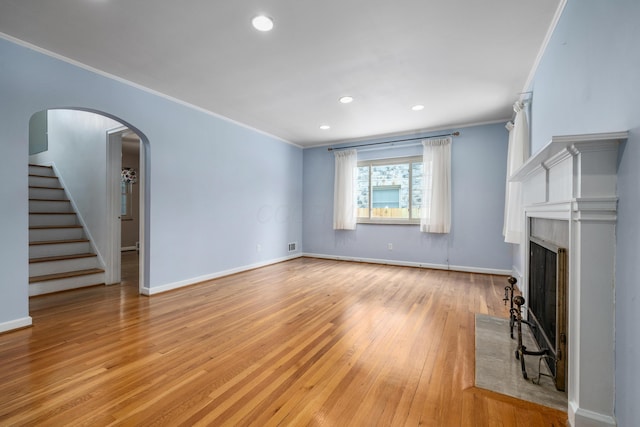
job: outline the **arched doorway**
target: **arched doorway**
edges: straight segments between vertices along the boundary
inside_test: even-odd
[[[136,137],[139,144],[139,161],[137,167],[129,165],[127,188],[131,190],[135,184],[139,203],[136,213],[138,225],[139,267],[138,292],[143,288],[148,277],[148,227],[148,161],[149,141],[141,131],[125,121],[107,113],[78,108],[74,109],[52,109],[34,114],[32,119],[45,117],[45,125],[30,125],[30,164],[41,166],[37,170],[55,176],[51,178],[36,178],[40,184],[51,181],[64,191],[64,198],[50,196],[53,192],[46,189],[30,188],[30,209],[59,210],[63,212],[49,212],[54,219],[42,220],[47,216],[45,212],[30,214],[30,224],[33,217],[38,219],[30,228],[30,234],[41,236],[46,233],[63,237],[53,242],[40,241],[30,242],[30,295],[46,293],[92,285],[91,280],[107,284],[120,283],[121,254],[122,190],[123,186],[122,141]],[[83,282],[78,277],[98,270],[104,271]],[[62,222],[60,218],[73,216],[63,211],[75,211],[75,219]],[[91,252],[95,252],[93,268],[86,268]],[[49,251],[55,246],[67,248],[58,254]],[[31,264],[37,264],[37,276],[32,279]],[[72,244],[84,245],[90,249],[71,249]],[[42,267],[57,264],[50,274]],[[62,261],[70,266],[70,272],[62,271]],[[71,280],[57,278],[64,275],[77,278]],[[129,209],[127,220],[134,213]],[[133,173],[135,183],[130,180]],[[46,283],[35,280],[46,279]],[[41,199],[59,199],[54,201]]]

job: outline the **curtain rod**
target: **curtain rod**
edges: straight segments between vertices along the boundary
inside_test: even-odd
[[[340,150],[345,149],[363,147],[368,146],[372,146],[384,144],[389,144],[398,142],[402,142],[409,141],[430,139],[449,136],[459,136],[460,132],[457,131],[452,133],[447,134],[437,135],[426,137],[420,137],[403,139],[386,141],[382,142],[361,144],[335,148],[331,147],[328,148],[328,151]]]

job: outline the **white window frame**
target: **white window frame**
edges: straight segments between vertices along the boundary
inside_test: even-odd
[[[414,156],[358,161],[357,168],[365,167],[369,168],[368,180],[369,188],[368,209],[369,207],[369,217],[362,217],[358,216],[357,223],[366,224],[408,225],[420,225],[420,217],[406,219],[402,218],[392,219],[394,218],[372,218],[373,188],[371,177],[372,167],[377,166],[393,165],[398,164],[409,164],[409,193],[408,197],[409,203],[408,210],[410,216],[412,212],[413,194],[413,172],[412,163],[423,163],[423,156]]]

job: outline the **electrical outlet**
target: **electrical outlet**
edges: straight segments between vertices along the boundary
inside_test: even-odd
[[[256,246],[256,250],[257,252],[261,252],[261,244],[257,244]]]
[[[391,250],[389,251],[393,250],[393,245],[392,243],[388,243],[388,250]]]

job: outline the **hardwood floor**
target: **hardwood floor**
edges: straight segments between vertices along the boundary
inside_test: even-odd
[[[139,279],[139,253],[136,251],[126,251],[121,253],[121,284],[135,287],[135,289],[138,289]]]
[[[34,298],[30,301],[34,327],[0,335],[0,425],[112,425],[401,426],[565,426],[567,414],[474,388],[474,313],[508,316],[502,301],[505,277],[302,258],[150,297],[137,296],[137,284],[96,287]]]

